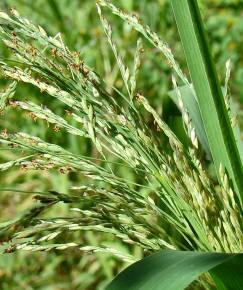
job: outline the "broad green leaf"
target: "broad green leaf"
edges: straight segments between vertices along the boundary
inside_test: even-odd
[[[192,124],[196,131],[197,136],[203,148],[209,157],[210,156],[211,156],[210,150],[206,134],[203,123],[198,104],[195,94],[194,90],[189,87],[190,86],[184,85],[186,86],[178,87],[180,91],[181,96],[185,107],[188,112],[191,119]],[[168,93],[170,97],[178,107],[180,110],[178,103],[178,97],[174,89]]]
[[[220,164],[225,168],[232,182],[241,202],[243,201],[243,168],[238,148],[235,141],[233,132],[216,71],[215,66],[213,62],[207,37],[196,0],[171,0],[172,6],[180,36],[186,56],[188,66],[195,91],[205,129],[216,170],[220,182],[220,176],[219,172]]]
[[[178,87],[185,107],[188,112],[191,119],[192,124],[196,131],[197,136],[203,148],[209,157],[211,154],[206,134],[203,122],[194,89],[186,85],[184,86]],[[241,160],[243,160],[243,143],[241,139],[239,126],[236,124],[233,129],[234,136],[237,144],[238,149],[240,154]],[[180,110],[179,104],[178,97],[175,90],[167,92],[169,96],[177,106]],[[231,111],[233,116],[237,116],[237,107],[233,101],[230,105]]]
[[[241,252],[241,254],[234,256],[235,257],[226,261],[226,262],[219,265],[210,271],[210,273],[214,280],[219,290],[234,290],[243,289],[243,255]]]
[[[107,290],[174,290],[180,290],[185,288],[199,276],[203,273],[210,271],[210,273],[219,289],[230,290],[239,290],[243,289],[243,270],[242,266],[243,260],[243,254],[234,254],[186,251],[173,251],[165,250],[150,256],[133,264],[127,268],[116,277],[106,289]]]

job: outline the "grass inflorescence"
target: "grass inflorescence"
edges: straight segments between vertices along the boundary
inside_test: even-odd
[[[172,79],[178,98],[190,146],[183,144],[152,106],[142,92],[137,91],[136,77],[139,72],[142,49],[142,40],[138,41],[132,70],[126,66],[113,38],[111,26],[103,15],[102,7],[106,6],[144,35],[157,49],[163,53],[172,69],[183,84],[189,85],[189,81],[180,68],[168,46],[147,26],[143,25],[139,19],[118,9],[109,2],[101,0],[97,5],[102,25],[119,68],[124,84],[124,91],[109,87],[99,75],[85,63],[78,51],[70,51],[60,36],[50,37],[42,27],[35,25],[12,10],[10,14],[0,12],[1,25],[0,32],[2,41],[12,52],[12,61],[2,60],[0,64],[0,73],[12,82],[0,96],[0,109],[4,111],[8,105],[17,110],[26,111],[33,121],[44,120],[48,126],[53,127],[53,135],[60,131],[91,140],[96,151],[97,159],[79,155],[61,146],[23,132],[10,132],[6,129],[2,130],[0,137],[1,148],[15,150],[20,156],[16,159],[0,164],[0,170],[7,170],[15,165],[25,170],[56,170],[64,174],[81,174],[91,181],[83,185],[74,185],[67,194],[52,191],[31,193],[37,204],[15,220],[0,224],[0,238],[2,242],[10,242],[5,252],[20,250],[32,251],[65,250],[73,247],[82,251],[95,252],[108,252],[125,261],[132,262],[137,259],[131,255],[125,254],[112,247],[94,246],[82,243],[71,234],[69,240],[64,243],[58,240],[58,236],[68,233],[89,231],[105,233],[113,236],[126,244],[139,246],[147,255],[163,248],[226,252],[240,252],[243,245],[242,209],[223,166],[219,168],[221,183],[212,178],[203,159],[202,148],[177,86],[176,77]],[[37,87],[43,95],[43,99],[48,95],[54,100],[63,103],[63,112],[60,114],[49,108],[42,99],[35,103],[27,99],[19,101],[14,93],[17,83],[24,83]],[[43,214],[61,202],[69,205],[69,216],[50,216]],[[127,179],[118,172],[114,164],[131,171],[133,176],[132,180]],[[225,83],[227,87],[230,72],[228,67]],[[146,115],[152,120],[153,127],[146,122]],[[228,102],[227,88],[225,98]]]

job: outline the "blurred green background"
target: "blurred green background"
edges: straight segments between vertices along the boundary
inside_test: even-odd
[[[103,289],[107,283],[125,265],[108,255],[97,254],[93,255],[84,254],[74,250],[70,250],[62,252],[27,253],[23,252],[0,256],[0,289],[34,289],[45,290],[78,289],[82,290]],[[73,50],[78,50],[88,65],[98,72],[109,85],[114,85],[122,90],[123,84],[116,64],[102,29],[96,9],[94,0],[1,0],[0,9],[5,11],[12,7],[16,8],[21,15],[40,25],[51,35],[55,35],[60,32],[66,44]],[[201,9],[213,49],[218,71],[223,84],[225,69],[225,62],[230,58],[233,64],[232,74],[230,82],[230,89],[233,100],[238,104],[239,116],[241,111],[240,107],[243,102],[243,55],[242,51],[243,43],[243,0],[206,0],[200,2]],[[171,81],[171,70],[161,54],[144,40],[144,50],[140,72],[138,78],[138,87],[175,132],[183,139],[184,133],[181,118],[178,110],[168,97],[167,92],[172,88]],[[143,21],[161,36],[170,46],[182,68],[186,71],[185,61],[172,13],[169,0],[123,0],[112,2],[118,6],[132,13],[140,15]],[[11,132],[23,131],[60,145],[75,153],[89,155],[95,154],[89,141],[59,132],[55,132],[43,122],[39,121],[34,122],[27,114],[8,108],[0,117],[0,131],[6,129]],[[0,172],[0,188],[6,188],[35,191],[54,190],[66,193],[71,185],[80,185],[88,182],[80,176],[65,175],[55,171],[44,172],[36,171],[26,171],[20,168],[16,168],[5,172]],[[132,64],[137,39],[140,35],[119,19],[107,11],[106,15],[112,25],[115,41],[128,66]],[[4,221],[15,217],[25,210],[34,201],[26,194],[19,194],[12,192],[0,192],[0,220]],[[43,102],[39,93],[34,87],[26,85],[18,85],[15,97],[19,99],[31,99],[37,102]],[[108,245],[113,242],[110,237],[88,233],[77,237],[84,243],[96,245],[102,243]],[[0,149],[0,162],[5,162],[14,158],[16,153]],[[44,102],[57,113],[62,111],[61,104],[55,102],[47,96]],[[52,215],[66,215],[68,210],[64,204],[52,209]],[[0,59],[9,58],[9,53],[1,42],[0,47]],[[126,248],[122,250],[132,253],[139,258],[141,254],[138,248]],[[7,80],[0,78],[0,90],[4,89]],[[121,243],[116,242],[118,248],[124,247]],[[120,174],[129,175],[127,171]]]

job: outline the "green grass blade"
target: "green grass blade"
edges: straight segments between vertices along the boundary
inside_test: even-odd
[[[228,290],[232,289],[237,290],[243,289],[243,270],[241,266],[243,261],[243,254],[209,253],[185,251],[169,251],[165,250],[150,256],[133,264],[118,275],[108,286],[106,290],[160,290],[179,290],[183,289],[196,279],[200,275],[205,272],[209,271],[216,283],[219,290],[223,289]],[[228,283],[232,279],[232,286]]]
[[[195,127],[197,136],[203,148],[209,157],[211,158],[211,153],[208,142],[204,126],[199,108],[198,102],[193,88],[192,88],[187,85],[183,85],[185,86],[178,87],[185,107],[189,114],[193,127]],[[243,160],[243,143],[241,139],[240,129],[237,123],[233,128],[233,132],[240,155],[241,160]],[[175,90],[168,91],[169,96],[177,106],[180,111],[181,109],[179,103],[178,97]],[[233,103],[229,105],[234,117],[237,116],[237,106]]]
[[[217,289],[224,290],[232,290],[243,289],[243,271],[242,262],[243,254],[239,254],[232,259],[227,260],[225,263],[219,265],[210,271],[210,273],[216,284],[217,285]]]
[[[212,58],[205,30],[201,18],[198,6],[196,0],[171,0],[172,6],[183,46],[187,60],[188,66],[195,91],[197,96],[198,102],[205,128],[214,162],[219,179],[219,168],[221,163],[225,167],[241,202],[243,201],[243,167],[234,137],[228,114],[226,108],[218,78]]]
[[[208,142],[201,115],[200,112],[197,100],[195,94],[194,90],[189,87],[190,86],[184,85],[186,86],[178,87],[178,88],[180,92],[183,102],[184,105],[189,114],[193,126],[196,130],[196,133],[199,140],[203,148],[207,154],[207,155],[211,157],[211,153]],[[178,97],[175,90],[171,90],[173,91],[168,92],[168,94],[173,101],[178,107],[180,110]]]

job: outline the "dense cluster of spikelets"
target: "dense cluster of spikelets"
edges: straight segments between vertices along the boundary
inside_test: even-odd
[[[43,170],[56,169],[63,173],[78,172],[89,178],[94,180],[93,185],[81,185],[70,188],[70,195],[56,192],[38,192],[34,197],[39,203],[18,219],[0,225],[2,242],[11,242],[5,251],[9,252],[20,249],[31,251],[42,250],[76,248],[85,251],[101,251],[111,253],[130,263],[135,258],[111,248],[88,246],[73,240],[63,244],[54,242],[57,236],[68,231],[91,231],[108,233],[128,244],[136,244],[146,252],[151,253],[163,248],[176,249],[206,250],[224,252],[240,252],[243,246],[242,212],[224,169],[220,167],[221,185],[211,178],[199,156],[201,147],[189,116],[185,108],[174,77],[173,82],[179,101],[191,146],[186,148],[151,106],[145,96],[137,92],[136,77],[139,68],[142,43],[138,40],[133,69],[126,67],[112,38],[112,30],[107,20],[103,17],[101,7],[105,5],[140,32],[163,53],[177,76],[185,84],[190,84],[176,62],[168,46],[135,16],[126,14],[108,2],[100,1],[98,10],[104,30],[118,64],[127,94],[112,88],[112,94],[100,76],[87,65],[77,52],[72,52],[65,46],[60,35],[53,37],[48,36],[44,29],[19,16],[14,9],[9,15],[1,11],[0,16],[1,25],[0,30],[1,39],[13,52],[14,60],[0,63],[1,75],[13,81],[0,96],[0,107],[2,111],[8,106],[27,111],[33,120],[42,119],[52,126],[55,132],[61,130],[69,134],[89,138],[97,150],[100,162],[87,156],[79,156],[59,146],[23,132],[9,132],[4,127],[0,134],[0,146],[21,152],[19,158],[0,165],[0,170],[7,170],[14,166],[19,166],[26,170]],[[38,88],[43,94],[43,99],[47,94],[56,100],[63,103],[63,114],[58,114],[45,106],[26,100],[14,100],[15,87],[20,82],[30,84]],[[41,218],[40,214],[61,201],[70,205],[70,215],[66,217]],[[137,182],[131,182],[114,171],[113,162],[132,171]],[[154,126],[147,125],[145,113],[153,119]]]

